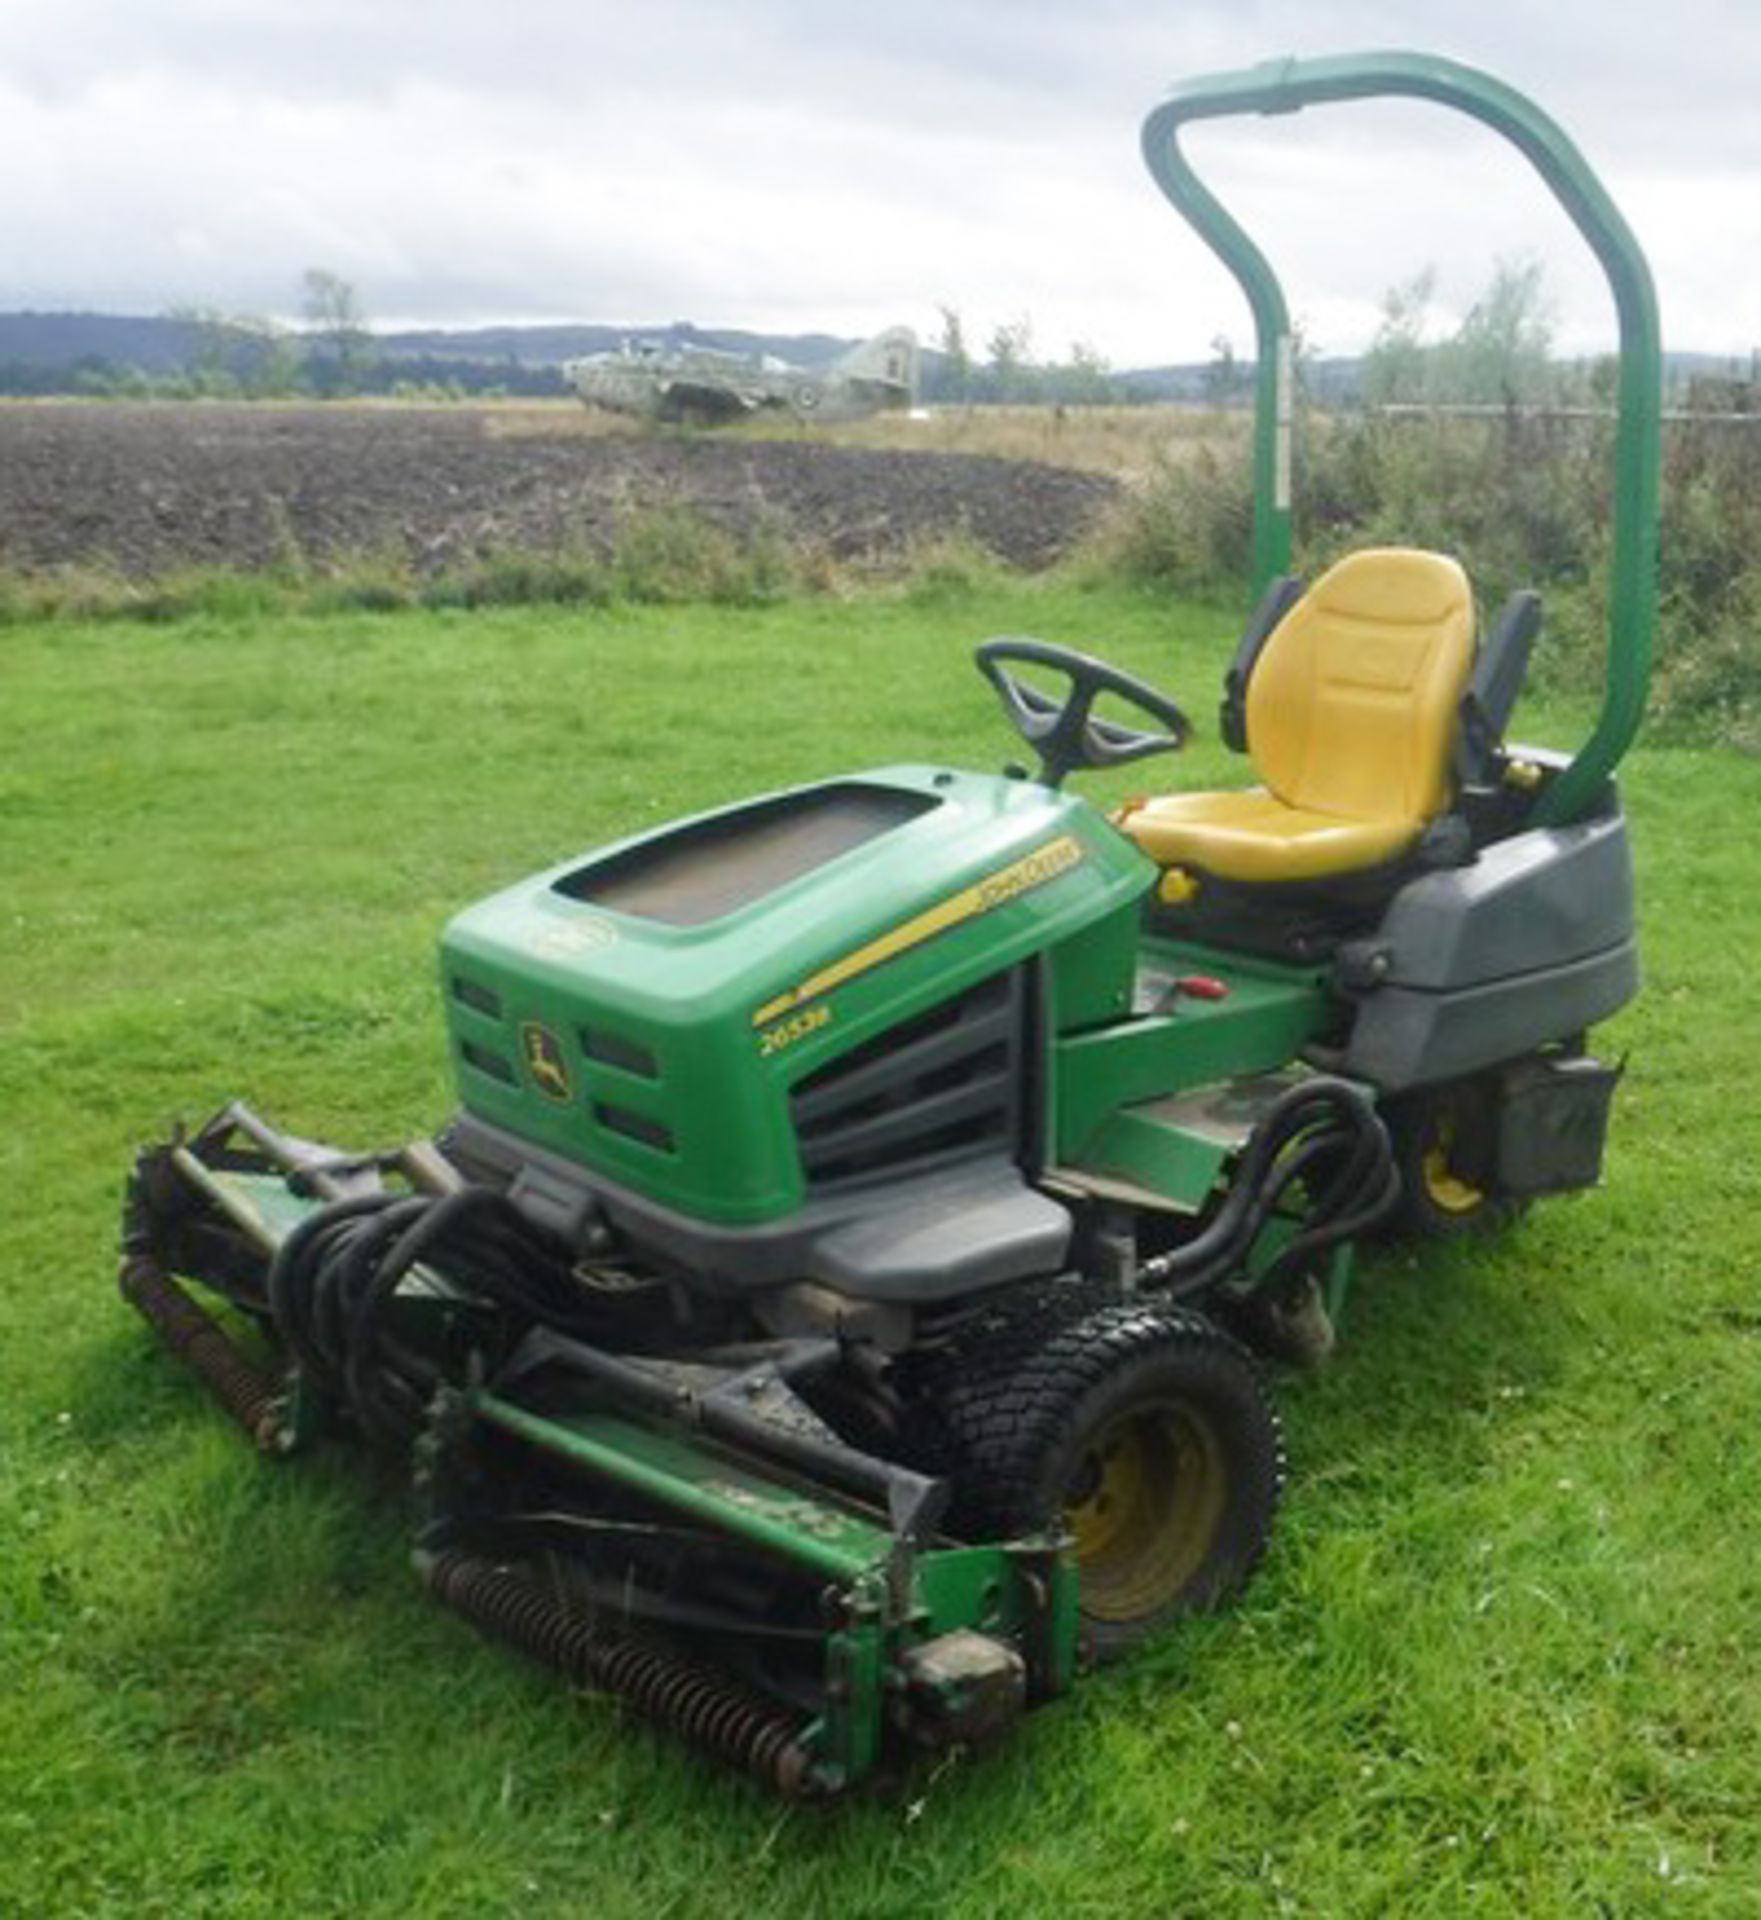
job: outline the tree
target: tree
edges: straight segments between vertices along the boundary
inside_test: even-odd
[[[182,373],[172,376],[172,385],[192,397],[233,398],[241,391],[237,363],[240,340],[236,325],[219,309],[192,304],[173,306],[163,316],[184,333],[186,357]]]
[[[311,266],[303,275],[302,309],[313,351],[315,384],[323,391],[337,393],[354,391],[371,353],[371,338],[354,284],[326,269]]]
[[[1028,384],[1027,371],[1031,362],[1032,336],[1031,322],[1025,315],[1012,322],[999,324],[993,331],[988,346],[989,368],[995,389],[995,397],[1002,400],[1021,397]]]
[[[1552,316],[1543,286],[1543,268],[1538,261],[1499,260],[1491,284],[1470,309],[1455,335],[1437,351],[1436,370],[1439,398],[1513,406],[1546,398],[1551,380]]]
[[[1056,376],[1056,397],[1081,405],[1103,404],[1117,398],[1110,361],[1091,343],[1078,340],[1071,343],[1066,367],[1052,370]]]
[[[1204,391],[1207,403],[1219,407],[1227,405],[1237,396],[1242,384],[1242,377],[1231,340],[1219,334],[1211,342],[1211,359],[1205,368]]]
[[[1431,267],[1384,295],[1382,324],[1361,366],[1360,391],[1369,404],[1414,403],[1519,406],[1560,398],[1565,376],[1552,358],[1552,318],[1538,261],[1499,260],[1489,285],[1469,309],[1454,333],[1436,343],[1425,336],[1437,276]]]
[[[285,397],[300,390],[303,357],[286,329],[270,318],[240,314],[230,322],[244,347],[244,364],[241,376],[246,392],[253,398]]]
[[[1436,269],[1428,265],[1409,281],[1389,289],[1382,298],[1380,327],[1362,361],[1359,389],[1366,404],[1419,403],[1427,397],[1434,355],[1424,338],[1436,284]]]
[[[948,396],[964,402],[969,396],[972,365],[966,344],[962,319],[957,309],[943,304],[939,309],[942,320],[939,348],[941,364],[939,385]]]
[[[1552,325],[1539,262],[1501,260],[1489,284],[1450,336],[1434,343],[1425,338],[1437,276],[1431,267],[1384,295],[1382,324],[1362,366],[1361,386],[1365,399],[1373,403],[1418,402],[1510,405],[1547,398],[1558,383],[1551,355]]]

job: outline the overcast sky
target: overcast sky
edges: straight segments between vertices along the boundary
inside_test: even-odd
[[[626,0],[29,0],[0,0],[0,306],[154,312],[182,303],[291,316],[303,268],[320,264],[350,279],[378,324],[574,320],[866,333],[902,321],[934,338],[939,304],[959,309],[972,339],[1025,314],[1042,355],[1087,341],[1120,366],[1204,357],[1219,333],[1247,347],[1250,324],[1232,283],[1154,190],[1137,153],[1140,120],[1173,79],[1279,56],[1407,45],[1481,64],[1528,92],[1564,123],[1613,190],[1652,257],[1669,345],[1737,353],[1761,340],[1761,4],[1688,0],[1660,9],[1595,0],[1069,0]],[[1515,156],[1466,120],[1418,104],[1381,103],[1196,129],[1188,150],[1282,268],[1293,307],[1323,353],[1363,346],[1386,288],[1433,263],[1444,320],[1472,300],[1500,256],[1545,259],[1561,345],[1587,351],[1613,340],[1612,314],[1582,244]]]

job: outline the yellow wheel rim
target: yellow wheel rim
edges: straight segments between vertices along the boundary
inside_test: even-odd
[[[1455,1127],[1453,1117],[1446,1113],[1439,1117],[1433,1141],[1423,1156],[1421,1166],[1426,1196],[1441,1212],[1459,1215],[1470,1213],[1483,1204],[1486,1197],[1482,1189],[1456,1172],[1451,1165],[1451,1154],[1455,1144]]]
[[[1218,1535],[1227,1492],[1223,1450],[1214,1427],[1206,1415],[1184,1403],[1164,1402],[1123,1413],[1100,1430],[1080,1458],[1066,1493],[1065,1518],[1075,1544],[1082,1610],[1100,1621],[1123,1622],[1152,1616],[1175,1601],[1202,1566]]]

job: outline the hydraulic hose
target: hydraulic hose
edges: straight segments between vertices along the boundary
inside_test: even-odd
[[[1274,1213],[1298,1207],[1296,1233],[1252,1283],[1255,1292],[1276,1286],[1333,1248],[1373,1226],[1399,1199],[1399,1177],[1387,1133],[1366,1091],[1339,1077],[1316,1075],[1287,1090],[1268,1108],[1244,1148],[1225,1196],[1212,1220],[1191,1240],[1139,1264],[1137,1286],[1178,1298],[1204,1291],[1226,1278],[1242,1273],[1255,1240]]]
[[[368,1432],[396,1446],[413,1440],[441,1369],[413,1353],[395,1336],[392,1302],[417,1267],[439,1281],[464,1315],[475,1314],[503,1346],[537,1322],[566,1330],[590,1331],[589,1312],[570,1276],[566,1252],[531,1224],[498,1189],[470,1185],[446,1196],[371,1194],[337,1201],[308,1216],[286,1236],[271,1262],[265,1293],[275,1329],[316,1391],[348,1410]]]

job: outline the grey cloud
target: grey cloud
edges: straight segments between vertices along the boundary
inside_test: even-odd
[[[830,10],[819,0],[648,0],[648,4],[336,4],[336,0],[62,0],[49,33],[40,10],[0,6],[0,160],[9,182],[3,302],[151,307],[189,298],[244,309],[287,308],[301,267],[319,259],[356,279],[376,314],[417,319],[692,317],[790,326],[931,323],[936,300],[960,305],[979,326],[1028,310],[1046,348],[1089,337],[1120,360],[1199,355],[1219,330],[1246,340],[1239,296],[1151,189],[1134,152],[1137,121],[1174,76],[1271,57],[1418,41],[1498,71],[1554,109],[1611,179],[1654,251],[1678,339],[1744,346],[1761,303],[1761,125],[1747,94],[1761,51],[1761,18],[1726,0],[1690,0],[1667,20],[1564,0],[1545,8],[1512,0],[1201,0],[1181,6],[905,0]],[[1435,258],[1449,298],[1463,301],[1500,251],[1547,256],[1566,338],[1588,342],[1606,330],[1605,299],[1562,223],[1484,137],[1417,108],[1378,108],[1206,130],[1202,153],[1220,188],[1266,235],[1328,347],[1359,345],[1382,287]]]

